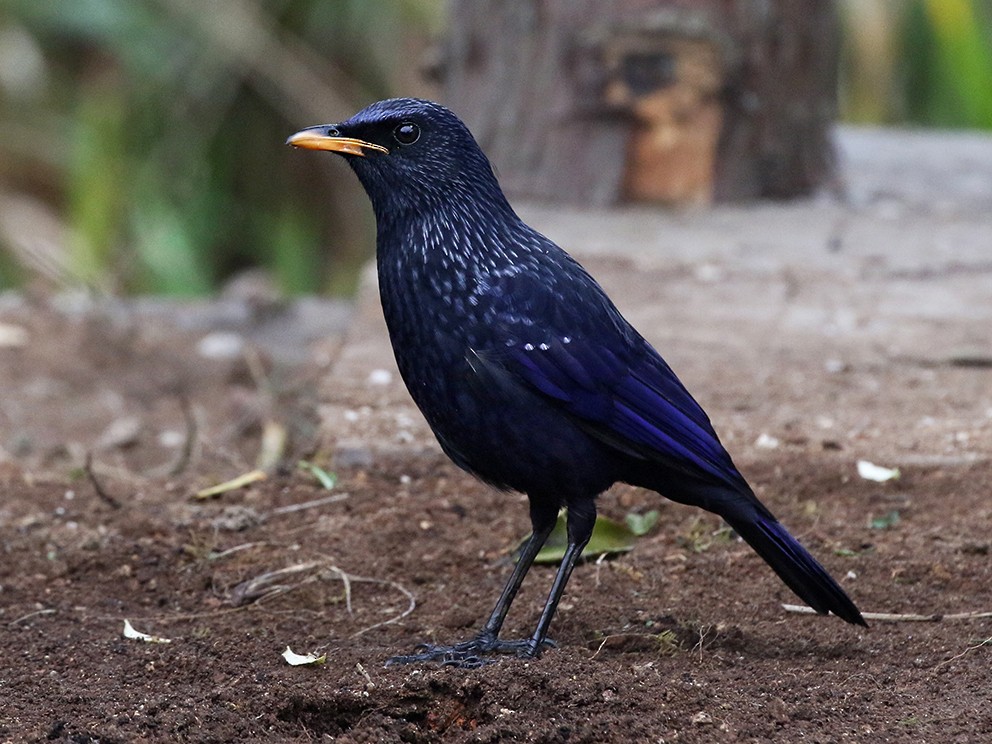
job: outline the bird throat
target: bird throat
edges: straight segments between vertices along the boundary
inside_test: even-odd
[[[521,244],[517,234],[527,229],[507,204],[451,200],[429,208],[406,212],[400,215],[377,215],[377,257],[380,270],[429,275],[448,276],[452,282],[459,282],[462,274],[483,275],[513,266],[519,255]]]

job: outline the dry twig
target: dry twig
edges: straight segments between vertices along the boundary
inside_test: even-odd
[[[237,608],[253,602],[260,602],[273,596],[282,594],[319,579],[319,575],[311,575],[294,585],[279,583],[288,577],[326,567],[344,584],[346,608],[349,614],[353,613],[351,589],[353,583],[365,583],[391,587],[406,597],[408,601],[407,607],[393,617],[366,627],[352,634],[353,638],[383,626],[400,622],[414,611],[416,603],[413,593],[400,584],[393,581],[353,575],[326,561],[309,561],[262,574],[239,584],[232,592],[230,600]]]
[[[198,431],[198,423],[191,402],[185,395],[181,395],[179,399],[186,426],[186,435],[182,448],[176,461],[168,470],[168,477],[175,477],[181,474],[188,466],[192,460],[194,449],[197,441]]]
[[[87,477],[93,486],[98,497],[113,508],[118,510],[121,506],[121,503],[104,489],[93,469],[93,461],[92,452],[87,451],[84,466],[84,471]]]
[[[271,511],[271,515],[281,515],[305,510],[322,506],[344,500],[350,496],[346,493],[340,493],[309,501],[284,506],[276,508]]]
[[[861,614],[865,619],[886,622],[933,622],[967,620],[992,618],[992,612],[988,611],[944,614],[940,613],[930,614],[915,614],[865,612]],[[804,605],[782,604],[783,609],[787,612],[797,614],[818,614],[812,608]]]
[[[961,652],[952,657],[941,662],[934,667],[935,670],[960,658],[961,658],[970,652],[980,648],[992,645],[992,636],[966,648]]]

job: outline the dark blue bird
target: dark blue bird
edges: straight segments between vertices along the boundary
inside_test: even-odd
[[[533,531],[488,621],[476,638],[451,646],[424,645],[419,653],[393,661],[439,660],[469,666],[494,653],[538,654],[573,566],[590,538],[596,515],[595,497],[618,481],[655,490],[673,501],[701,507],[722,517],[804,601],[819,613],[833,613],[849,623],[866,625],[858,609],[828,573],[761,504],[725,450],[706,415],[658,352],[626,321],[594,279],[560,247],[521,221],[505,198],[491,166],[466,126],[449,109],[421,99],[392,99],[373,104],[343,123],[308,128],[288,138],[291,146],[342,153],[371,198],[377,222],[377,259],[380,295],[396,361],[406,385],[446,453],[456,464],[494,486],[528,494]],[[568,547],[536,629],[529,639],[506,641],[498,637],[507,612],[529,568],[552,529],[561,506],[567,508]]]

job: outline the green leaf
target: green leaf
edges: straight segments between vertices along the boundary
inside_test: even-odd
[[[871,518],[869,525],[870,529],[877,530],[882,530],[889,529],[896,526],[900,521],[900,515],[898,510],[893,510],[882,516]]]
[[[590,558],[606,555],[628,552],[634,548],[638,535],[626,525],[599,515],[596,520],[591,540],[583,552],[583,557]],[[536,564],[559,564],[563,558],[567,547],[567,526],[566,513],[564,509],[559,515],[555,527],[544,546],[535,559]]]
[[[656,524],[660,515],[658,510],[650,510],[644,514],[630,513],[626,515],[625,520],[626,525],[635,536],[640,537],[648,534]]]
[[[329,473],[320,467],[308,461],[301,460],[297,463],[300,469],[310,473],[320,484],[326,490],[331,490],[335,487],[337,480],[337,475],[334,473]]]

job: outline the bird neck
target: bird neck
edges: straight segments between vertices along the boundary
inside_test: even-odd
[[[499,190],[476,193],[464,188],[454,188],[450,192],[405,203],[394,201],[376,208],[377,230],[377,252],[381,270],[384,262],[399,268],[412,265],[435,266],[442,270],[450,268],[471,271],[493,269],[510,261],[507,249],[517,243],[515,239],[519,232],[527,229]]]

